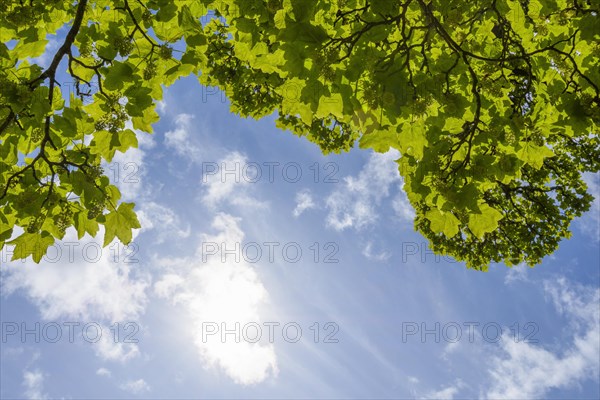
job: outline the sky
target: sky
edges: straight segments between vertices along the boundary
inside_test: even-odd
[[[158,107],[161,117],[152,134],[138,133],[139,148],[118,154],[106,170],[123,193],[123,200],[135,202],[141,225],[129,247],[116,242],[102,249],[102,234],[78,241],[73,230],[37,265],[30,261],[10,262],[10,249],[2,250],[0,275],[2,339],[0,343],[0,399],[90,399],[313,398],[317,399],[366,398],[424,399],[501,398],[600,399],[600,202],[596,200],[591,210],[572,224],[573,236],[535,268],[495,264],[485,273],[467,270],[463,263],[432,254],[425,238],[413,230],[412,213],[394,160],[400,156],[394,151],[383,154],[357,149],[344,154],[324,156],[314,143],[277,129],[272,116],[258,121],[234,116],[223,94],[202,86],[191,76],[168,88]],[[599,175],[585,176],[592,193],[600,194]]]

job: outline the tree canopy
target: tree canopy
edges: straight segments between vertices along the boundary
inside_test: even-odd
[[[483,271],[493,262],[537,264],[556,249],[561,239],[570,236],[569,223],[588,209],[593,199],[581,177],[584,172],[599,172],[600,72],[600,4],[594,0],[490,0],[476,1],[436,0],[224,0],[76,1],[49,0],[40,2],[0,1],[0,247],[15,245],[14,259],[32,256],[36,263],[70,226],[80,235],[96,235],[101,224],[105,227],[104,245],[117,238],[127,244],[139,224],[132,204],[120,202],[120,194],[100,166],[138,143],[133,129],[150,133],[159,116],[154,109],[165,88],[184,76],[197,75],[202,84],[221,88],[230,99],[232,112],[255,118],[276,114],[277,125],[315,142],[325,153],[345,151],[356,145],[382,153],[396,148],[402,156],[397,161],[407,195],[416,213],[415,226],[429,241],[432,249]],[[45,69],[35,61],[46,51],[49,34],[62,40]],[[64,99],[59,74],[70,76],[74,88]]]

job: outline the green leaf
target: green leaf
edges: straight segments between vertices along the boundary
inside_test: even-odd
[[[430,227],[434,233],[442,233],[449,238],[455,236],[459,231],[459,227],[460,221],[450,212],[444,212],[437,209],[432,209],[426,213],[425,217],[430,221]]]
[[[104,84],[105,87],[110,90],[119,90],[123,88],[125,82],[129,81],[129,80],[133,73],[133,70],[130,65],[118,61],[114,61],[112,66],[108,68],[108,72],[106,72]]]
[[[319,103],[316,114],[317,118],[324,118],[330,115],[330,114],[340,119],[344,118],[343,109],[343,100],[341,94],[335,93],[330,96],[322,96],[319,101]]]
[[[5,241],[9,239],[12,235],[13,231],[13,227],[14,223],[10,223],[7,217],[1,212],[0,213],[0,252],[4,246]]]
[[[424,154],[424,149],[427,144],[427,140],[425,134],[424,124],[422,120],[418,120],[410,123],[405,123],[400,134],[400,150],[404,153],[412,156],[418,159],[422,158]]]
[[[105,216],[106,220],[104,224],[105,228],[104,247],[111,243],[115,236],[124,244],[129,244],[132,239],[132,229],[137,229],[141,227],[137,217],[133,210],[135,204],[131,203],[121,203],[118,208]]]
[[[15,50],[19,58],[22,59],[29,57],[36,57],[41,56],[44,52],[49,41],[45,39],[32,42],[21,42],[16,46]]]
[[[135,129],[150,133],[152,132],[152,124],[159,120],[159,116],[153,108],[148,108],[144,110],[142,117],[132,117],[132,121],[134,129]]]
[[[131,147],[137,147],[138,143],[136,135],[132,130],[127,129],[119,132],[115,132],[99,131],[94,134],[94,139],[91,145],[92,153],[101,155],[106,161],[111,161],[116,151],[124,153]]]
[[[518,158],[526,163],[530,165],[534,168],[539,170],[542,166],[545,158],[551,157],[555,154],[552,150],[545,146],[539,146],[531,142],[525,142],[517,153]]]
[[[471,213],[469,216],[469,220],[468,224],[469,228],[479,239],[483,239],[485,234],[495,231],[498,227],[498,223],[503,217],[502,213],[486,204],[479,205],[480,213]]]
[[[49,246],[54,245],[54,238],[47,232],[43,231],[41,234],[35,233],[31,234],[29,233],[25,233],[13,240],[6,243],[10,245],[15,245],[13,255],[11,259],[12,261],[21,259],[25,259],[31,255],[34,262],[39,263],[45,254]]]
[[[97,233],[99,228],[99,224],[96,220],[87,218],[86,212],[80,212],[76,214],[74,221],[74,225],[77,231],[79,241],[84,237],[86,233],[90,234],[93,237],[95,237]]]
[[[400,147],[399,142],[399,135],[396,130],[395,126],[384,129],[379,129],[372,132],[368,134],[363,134],[360,139],[360,148],[371,148],[377,152],[384,153],[389,151],[390,147],[395,148]]]

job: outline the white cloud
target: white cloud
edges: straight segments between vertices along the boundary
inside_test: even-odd
[[[154,284],[154,292],[160,297],[165,298],[169,298],[175,295],[176,290],[185,283],[184,278],[177,274],[167,274],[162,276],[161,280]]]
[[[489,371],[492,378],[492,384],[487,393],[487,397],[495,399],[504,398],[543,398],[551,389],[562,389],[570,387],[589,379],[598,379],[600,368],[600,361],[598,357],[600,353],[600,289],[593,287],[586,287],[574,285],[569,286],[566,279],[562,278],[554,282],[545,282],[545,289],[558,311],[570,321],[568,328],[573,340],[559,352],[552,352],[540,346],[522,341],[517,343],[508,336],[501,339],[502,356],[491,359],[490,363],[493,367]]]
[[[530,268],[526,264],[522,263],[514,266],[509,269],[505,276],[504,283],[508,285],[518,281],[528,281],[528,272]]]
[[[137,395],[150,391],[150,386],[143,379],[139,379],[134,381],[130,380],[120,385],[120,388],[132,394]]]
[[[8,262],[2,266],[2,293],[7,296],[18,291],[23,293],[40,311],[42,318],[50,321],[67,318],[73,321],[79,321],[81,325],[90,322],[104,323],[110,325],[115,322],[131,321],[143,313],[147,300],[145,291],[149,285],[149,277],[134,276],[132,269],[138,264],[128,264],[125,255],[121,245],[116,242],[103,249],[99,243],[88,237],[78,241],[74,229],[69,229],[64,239],[51,248],[40,264],[35,264],[31,260]],[[114,359],[121,355],[126,360],[137,351],[134,344],[126,345],[106,342],[101,340],[96,346],[97,354],[108,359]],[[9,258],[10,252],[6,248],[2,253],[2,258]],[[122,249],[119,253],[121,259],[115,259],[117,248]],[[102,230],[97,237],[103,237]]]
[[[201,263],[203,249],[199,248],[195,256],[180,260],[180,268],[175,267],[154,285],[155,293],[163,297],[169,298],[174,305],[182,306],[187,312],[194,328],[193,342],[199,352],[205,367],[219,367],[238,384],[255,384],[277,374],[277,362],[273,344],[251,343],[242,339],[238,344],[232,335],[222,340],[220,333],[202,338],[203,323],[214,322],[219,329],[224,323],[226,328],[231,329],[238,323],[242,326],[249,322],[261,323],[261,307],[266,304],[268,295],[255,270],[241,258],[237,263],[232,254],[223,263],[220,254],[207,256],[205,263]],[[214,220],[211,226],[219,232],[215,235],[203,235],[202,243],[224,244],[229,249],[233,249],[236,243],[242,243],[244,234],[239,225],[239,219],[227,214],[219,213]]]
[[[36,400],[47,399],[48,397],[44,392],[44,377],[40,370],[36,370],[34,371],[25,371],[23,375],[23,384],[25,387],[25,391],[24,393],[27,399]]]
[[[0,349],[3,356],[8,357],[18,357],[22,356],[25,351],[26,350],[22,347],[10,347],[6,345],[3,345]]]
[[[105,368],[101,367],[96,371],[96,375],[101,376],[109,377],[112,375],[110,370],[109,370]]]
[[[397,164],[393,161],[399,157],[399,153],[395,150],[391,150],[384,154],[373,153],[364,168],[359,172],[358,177],[345,177],[342,187],[330,194],[326,200],[326,205],[329,211],[326,221],[327,226],[339,231],[352,227],[359,229],[376,221],[377,217],[375,207],[380,204],[382,199],[388,196],[393,185],[400,187],[402,183]]]
[[[315,208],[317,208],[310,190],[306,189],[299,191],[296,195],[296,206],[293,212],[294,217],[299,217],[304,211]]]
[[[166,146],[174,150],[178,155],[183,156],[193,161],[199,159],[201,152],[199,148],[192,143],[190,131],[191,129],[194,116],[189,114],[182,113],[177,115],[175,118],[175,129],[165,132],[165,142]]]
[[[392,206],[398,217],[402,220],[408,222],[414,222],[415,214],[413,206],[410,203],[404,191],[400,190],[392,202]]]
[[[206,205],[214,208],[221,204],[225,203],[238,206],[244,208],[264,208],[269,207],[267,203],[259,201],[250,196],[249,192],[253,184],[254,176],[247,176],[244,170],[248,163],[247,158],[239,152],[235,151],[227,154],[217,163],[215,173],[210,173],[206,172],[202,178],[202,183],[205,189],[202,199]]]
[[[126,343],[122,341],[116,341],[109,327],[107,326],[101,326],[102,331],[102,335],[98,341],[94,343],[94,348],[96,355],[105,360],[110,361],[116,361],[124,363],[133,358],[137,357],[140,353],[138,346],[134,343]],[[119,322],[120,323],[124,324],[128,322]]]
[[[449,361],[449,355],[450,355],[458,351],[458,350],[461,346],[459,341],[455,341],[457,342],[450,342],[445,346],[443,351],[441,355],[441,358],[447,361]]]
[[[424,398],[425,399],[448,400],[454,399],[461,389],[465,386],[463,382],[459,379],[452,385],[444,388],[440,390],[431,392],[427,394]]]
[[[19,261],[10,262],[4,266],[3,292],[10,294],[20,289],[25,290],[28,298],[39,308],[43,318],[49,320],[57,319],[64,316],[85,319],[94,317],[114,321],[120,321],[137,316],[143,311],[146,300],[145,291],[148,283],[141,279],[136,279],[131,276],[131,265],[123,262],[115,263],[109,248],[102,248],[100,244],[89,238],[85,238],[79,243],[72,229],[63,241],[57,242],[54,248],[50,248],[45,262],[43,258],[41,264],[35,264],[29,260],[23,263]],[[57,262],[50,262],[50,258],[55,258]],[[72,261],[68,258],[73,255]]]
[[[179,217],[170,209],[155,202],[150,201],[141,204],[140,210],[137,213],[141,226],[144,231],[155,230],[157,233],[157,243],[161,243],[168,239],[172,239],[173,237],[184,238],[189,237],[191,230],[189,224],[182,223]],[[185,229],[181,228],[185,225]]]
[[[368,259],[381,262],[383,261],[387,261],[391,256],[391,254],[385,251],[375,252],[373,250],[373,243],[369,241],[370,242],[367,242],[363,250],[362,254]]]
[[[159,113],[164,115],[167,109],[167,105],[166,101],[162,100],[156,102],[156,108],[158,112]]]

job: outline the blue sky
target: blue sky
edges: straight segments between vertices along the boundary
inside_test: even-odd
[[[135,201],[143,228],[136,232],[135,244],[126,249],[116,242],[99,252],[100,235],[77,244],[72,231],[42,263],[5,262],[10,255],[5,249],[2,255],[0,308],[2,325],[0,398],[120,398],[456,398],[599,398],[600,314],[599,204],[573,224],[573,238],[563,241],[558,251],[534,269],[493,265],[486,274],[467,270],[461,263],[429,253],[425,239],[413,230],[410,211],[394,161],[398,153],[377,154],[356,149],[341,155],[323,156],[314,144],[275,128],[273,117],[257,121],[232,116],[222,94],[201,87],[195,78],[186,78],[166,90],[154,135],[139,134],[140,148],[118,155],[108,168],[127,201]],[[593,192],[599,194],[598,175],[586,177]],[[51,344],[59,329],[62,336]],[[230,333],[221,335],[224,326]]]

